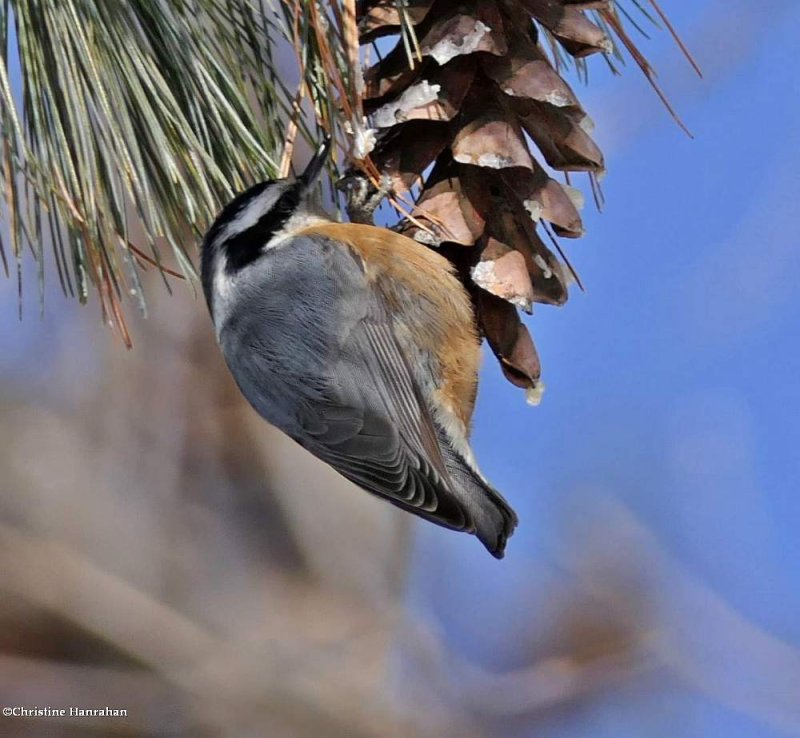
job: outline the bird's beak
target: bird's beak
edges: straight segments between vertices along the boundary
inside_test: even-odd
[[[302,182],[306,188],[312,187],[316,182],[323,170],[330,154],[332,143],[331,137],[326,133],[316,152],[301,175],[298,177],[298,181]]]

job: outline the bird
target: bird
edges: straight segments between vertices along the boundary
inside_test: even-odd
[[[357,486],[417,516],[449,529],[474,534],[494,557],[501,558],[518,521],[515,512],[479,471],[469,440],[482,349],[470,298],[449,260],[423,244],[384,227],[337,221],[322,210],[315,193],[332,145],[326,136],[299,177],[262,181],[240,193],[224,206],[204,236],[201,248],[201,281],[218,343],[227,366],[245,399],[260,416]]]

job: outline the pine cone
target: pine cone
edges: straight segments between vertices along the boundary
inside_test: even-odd
[[[550,178],[543,164],[559,171],[601,173],[604,169],[603,155],[590,136],[591,122],[568,84],[561,77],[541,48],[542,27],[574,58],[611,51],[611,43],[602,30],[585,16],[584,10],[599,9],[612,13],[608,3],[567,0],[475,0],[454,3],[443,0],[410,0],[403,11],[415,30],[423,60],[411,69],[403,41],[365,73],[364,105],[374,127],[381,131],[372,158],[397,193],[409,192],[417,183],[421,187],[413,219],[400,224],[406,234],[443,251],[457,266],[473,296],[479,327],[498,358],[507,378],[516,385],[534,391],[540,379],[540,362],[531,338],[516,308],[531,312],[533,303],[560,305],[567,301],[571,270],[543,243],[540,233],[547,223],[558,236],[576,238],[584,234],[579,211],[583,200],[579,192]],[[360,3],[359,27],[362,43],[400,32],[401,16],[394,0],[374,0]]]

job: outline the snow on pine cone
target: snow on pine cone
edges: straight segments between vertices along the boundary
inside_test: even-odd
[[[456,263],[473,296],[479,326],[511,382],[528,390],[530,399],[536,400],[541,370],[535,346],[516,308],[531,312],[534,302],[561,306],[567,299],[572,270],[546,246],[542,233],[550,227],[556,236],[575,238],[582,236],[582,193],[551,178],[543,164],[556,171],[603,173],[604,157],[591,137],[591,121],[545,52],[542,43],[556,43],[573,58],[609,52],[613,46],[604,31],[587,17],[585,10],[614,13],[608,2],[578,2],[567,0],[474,0],[470,2],[411,0],[401,10],[394,0],[370,0],[359,4],[359,29],[362,44],[402,32],[401,11],[414,30],[421,59],[411,68],[408,59],[409,40],[399,38],[394,48],[366,72],[364,104],[372,125],[380,131],[372,158],[399,194],[421,185],[414,217],[424,228],[406,220],[401,227],[407,235],[438,248]]]

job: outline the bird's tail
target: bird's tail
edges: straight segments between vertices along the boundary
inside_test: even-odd
[[[493,556],[499,559],[503,558],[507,541],[513,533],[518,521],[516,514],[504,498],[450,444],[443,439],[441,445],[445,464],[453,486],[452,491],[474,522],[475,534]]]

